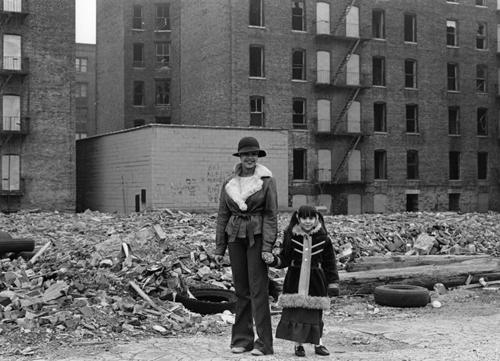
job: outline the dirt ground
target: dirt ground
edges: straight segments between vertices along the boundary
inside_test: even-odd
[[[432,294],[432,298],[440,301],[443,307],[435,308],[430,304],[421,308],[396,308],[380,306],[375,303],[372,295],[358,296],[344,296],[333,299],[331,312],[324,316],[325,328],[324,342],[332,353],[328,358],[314,355],[312,347],[306,346],[307,359],[392,361],[422,361],[441,360],[466,361],[471,360],[500,361],[500,290],[469,290],[452,290],[443,295]],[[3,361],[43,360],[76,361],[88,360],[105,361],[222,360],[290,360],[301,359],[294,356],[292,342],[275,339],[275,355],[257,358],[248,354],[234,355],[229,352],[230,325],[223,325],[217,334],[203,334],[135,339],[131,338],[128,342],[109,339],[94,343],[69,345],[57,340],[33,344],[28,353],[26,349],[8,355],[4,354],[0,356]],[[279,314],[275,314],[272,321],[275,327],[279,319]],[[23,352],[32,354],[23,356]]]

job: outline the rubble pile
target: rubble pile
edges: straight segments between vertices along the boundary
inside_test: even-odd
[[[23,344],[31,347],[18,350],[22,354],[31,354],[34,344],[57,342],[79,344],[146,336],[152,334],[171,335],[180,333],[219,332],[228,320],[218,315],[201,316],[187,310],[179,303],[170,301],[175,294],[186,294],[189,288],[200,284],[226,288],[232,288],[230,267],[214,264],[211,255],[214,248],[216,214],[197,214],[165,209],[157,211],[132,214],[127,216],[87,211],[79,214],[53,212],[27,211],[6,215],[0,213],[0,230],[9,233],[15,238],[32,238],[36,244],[35,253],[23,258],[4,253],[0,258],[0,336],[3,340],[0,356]],[[325,222],[339,256],[339,269],[343,268],[348,260],[355,257],[393,253],[444,254],[483,253],[500,255],[500,214],[492,213],[484,214],[430,213],[421,212],[385,215],[325,216]],[[282,213],[279,217],[280,237],[289,220],[291,213]]]

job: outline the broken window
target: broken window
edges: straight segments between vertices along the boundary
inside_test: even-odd
[[[385,39],[385,10],[375,9],[372,12],[372,34],[373,38],[381,39]]]
[[[458,91],[458,64],[454,63],[447,63],[447,90],[450,91]]]
[[[293,99],[293,128],[305,129],[307,127],[306,120],[306,100],[301,98],[295,98],[297,99]]]
[[[170,62],[170,43],[168,42],[158,42],[155,44],[156,52],[156,61],[157,65],[162,66],[168,66]]]
[[[264,26],[263,2],[263,0],[249,0],[249,25],[252,26],[257,26],[261,27]]]
[[[293,179],[296,180],[305,180],[307,172],[306,173],[307,167],[307,156],[306,149],[293,149]]]
[[[405,14],[404,17],[404,41],[406,42],[410,42],[414,43],[417,42],[417,36],[416,19],[416,15],[412,14]]]
[[[460,178],[460,152],[455,151],[451,151],[450,153],[449,151],[449,179],[452,180],[459,180]]]
[[[156,79],[155,82],[155,86],[156,92],[155,96],[156,102],[155,104],[161,106],[169,105],[170,104],[169,97],[170,84],[169,80],[165,79]]]
[[[265,77],[264,68],[264,48],[259,45],[251,45],[249,51],[249,77]]]
[[[387,179],[387,166],[386,151],[384,150],[375,150],[374,155],[374,179]]]
[[[382,102],[377,102],[375,103],[374,104],[374,132],[387,132],[386,121],[386,103]]]
[[[160,31],[164,31],[169,30],[171,29],[170,22],[170,5],[167,3],[163,4],[157,4],[156,7],[156,11],[155,30]]]
[[[145,99],[144,90],[144,82],[142,81],[134,81],[133,92],[133,105],[137,106],[141,106],[144,105],[144,97]]]
[[[487,24],[482,22],[477,23],[476,42],[476,49],[487,49]]]
[[[265,123],[264,102],[264,97],[258,96],[251,96],[250,99],[250,126],[256,126],[263,127]]]
[[[485,136],[488,135],[488,124],[487,113],[488,109],[481,107],[477,109],[477,135],[481,136]]]
[[[476,0],[475,2],[476,6],[486,6],[486,0]]]
[[[138,5],[134,5],[133,8],[133,21],[132,28],[135,29],[142,29],[143,27],[143,21],[142,6]]]
[[[411,59],[406,59],[404,64],[405,70],[405,88],[417,88],[417,64],[415,60]]]
[[[135,127],[142,126],[146,124],[146,121],[143,119],[135,119],[133,122],[133,126]]]
[[[305,24],[305,17],[304,0],[301,0],[297,1],[292,1],[292,30],[302,31],[306,31]]]
[[[449,135],[460,135],[460,124],[459,111],[459,107],[449,107],[448,110],[448,119]]]
[[[76,72],[80,72],[84,73],[87,72],[87,65],[88,59],[86,58],[80,57],[76,57],[75,60],[75,64]]]
[[[133,46],[133,67],[143,67],[145,66],[144,61],[144,44],[142,43],[134,43]]]
[[[478,152],[477,159],[477,172],[478,170],[477,176],[479,180],[485,180],[487,179],[488,163],[488,153],[486,152]]]
[[[418,106],[413,104],[408,104],[410,105],[406,105],[406,132],[409,133],[418,133],[419,129],[418,128]]]
[[[386,85],[385,64],[385,58],[383,57],[373,57],[372,62],[372,85],[377,86],[384,86]]]
[[[161,124],[171,124],[171,117],[167,117],[157,116],[155,118],[155,122]]]
[[[414,179],[418,179],[419,177],[419,166],[418,151],[414,150],[411,150],[407,151],[407,179],[413,180]]]
[[[481,64],[476,66],[476,91],[480,93],[486,93],[487,89],[487,69],[486,65]]]
[[[306,69],[305,60],[306,54],[305,50],[299,49],[301,50],[295,50],[293,51],[292,60],[292,79],[295,80],[305,80],[306,78],[306,74],[305,67]]]
[[[447,46],[451,46],[455,47],[458,46],[458,41],[457,22],[454,20],[447,20],[446,23],[446,42]]]

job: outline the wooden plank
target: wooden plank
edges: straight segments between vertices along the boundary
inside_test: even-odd
[[[478,282],[479,278],[483,277],[489,281],[500,280],[500,258],[494,257],[484,259],[480,262],[474,259],[442,265],[428,265],[409,267],[353,272],[339,272],[340,282],[340,286],[342,294],[367,294],[372,293],[375,287],[379,285],[391,283],[402,283],[418,285],[432,289],[435,283],[442,283],[447,287],[452,287],[460,285],[464,285],[469,275],[473,275],[472,282]]]
[[[399,268],[429,265],[442,265],[469,260],[475,260],[482,263],[484,259],[491,259],[496,257],[485,254],[479,254],[477,255],[420,255],[410,256],[404,255],[382,256],[363,257],[347,263],[345,268],[347,272],[355,272],[372,270],[376,269]]]

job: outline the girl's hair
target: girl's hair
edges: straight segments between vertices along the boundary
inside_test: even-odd
[[[316,209],[314,206],[304,205],[297,210],[293,213],[289,223],[288,228],[290,230],[296,225],[299,223],[299,218],[306,218],[311,217],[315,218],[317,217],[319,221],[322,225],[325,230],[326,230],[326,228],[322,214],[318,211]]]

